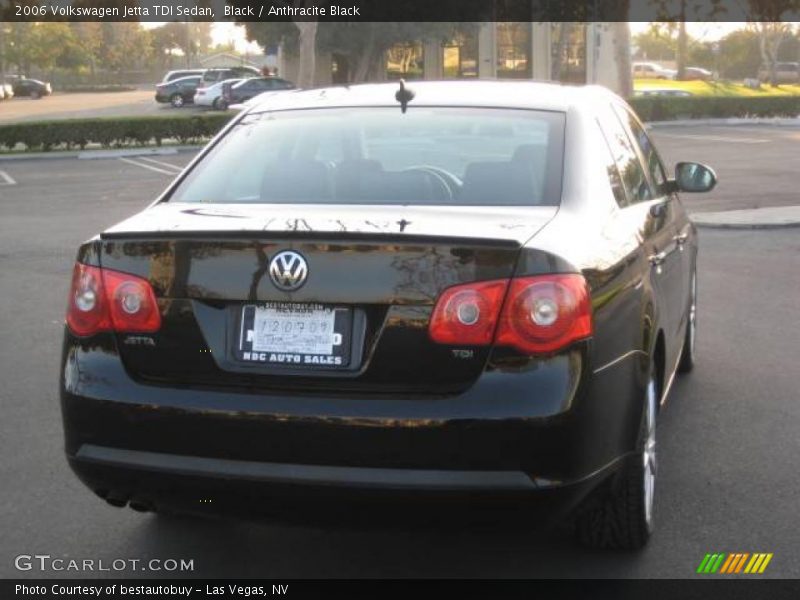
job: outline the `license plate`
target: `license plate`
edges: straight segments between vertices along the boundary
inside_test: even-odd
[[[243,362],[300,367],[321,367],[334,368],[347,366],[350,358],[350,342],[352,327],[352,310],[347,307],[335,307],[318,304],[276,303],[243,306],[242,312],[236,358]]]

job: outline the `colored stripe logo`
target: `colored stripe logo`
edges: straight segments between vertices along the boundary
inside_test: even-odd
[[[762,574],[773,557],[773,553],[707,553],[702,560],[695,573],[702,574]]]

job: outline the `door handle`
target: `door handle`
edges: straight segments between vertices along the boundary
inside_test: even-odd
[[[662,265],[665,261],[668,253],[662,251],[651,255],[648,258],[649,262],[654,266],[658,266]]]

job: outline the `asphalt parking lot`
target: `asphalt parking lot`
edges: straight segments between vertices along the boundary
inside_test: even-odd
[[[61,93],[57,92],[50,96],[38,99],[26,97],[15,97],[10,100],[0,102],[0,123],[81,118],[137,116],[180,114],[191,112],[200,112],[207,109],[190,105],[180,109],[174,109],[169,104],[157,103],[154,99],[154,86],[131,91],[99,93]]]
[[[0,577],[84,576],[74,572],[16,571],[13,558],[20,554],[48,554],[55,557],[111,561],[117,558],[193,558],[196,577],[668,577],[691,577],[707,552],[774,552],[766,577],[800,577],[800,531],[796,524],[800,486],[795,458],[800,454],[800,411],[796,380],[800,237],[796,230],[754,231],[700,231],[698,367],[691,375],[677,380],[659,425],[659,473],[656,517],[658,530],[647,549],[638,555],[585,552],[558,532],[532,532],[505,521],[493,526],[402,528],[382,526],[347,528],[183,518],[169,519],[109,507],[77,482],[64,461],[57,385],[63,315],[75,250],[81,241],[148,204],[189,159],[191,154],[82,160],[70,158],[0,162],[0,408],[0,480],[4,481],[0,504]],[[667,161],[702,159],[716,166],[724,184],[707,199],[686,199],[695,207],[711,210],[741,202],[797,202],[798,153],[787,152],[800,138],[800,130],[672,128],[655,133]],[[780,137],[779,145],[742,140]]]
[[[671,168],[678,161],[697,161],[713,166],[720,180],[718,187],[710,194],[684,195],[686,207],[690,210],[712,211],[794,205],[800,204],[798,192],[798,175],[800,168],[800,127],[783,127],[770,125],[728,126],[693,125],[660,127],[651,131],[664,160]]]

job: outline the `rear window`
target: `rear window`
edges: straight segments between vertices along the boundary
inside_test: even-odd
[[[560,202],[565,115],[560,112],[517,110],[410,107],[404,115],[398,107],[355,109],[351,108],[286,111],[250,115],[227,134],[174,191],[169,201],[197,203],[279,203],[517,205],[556,205]]]

